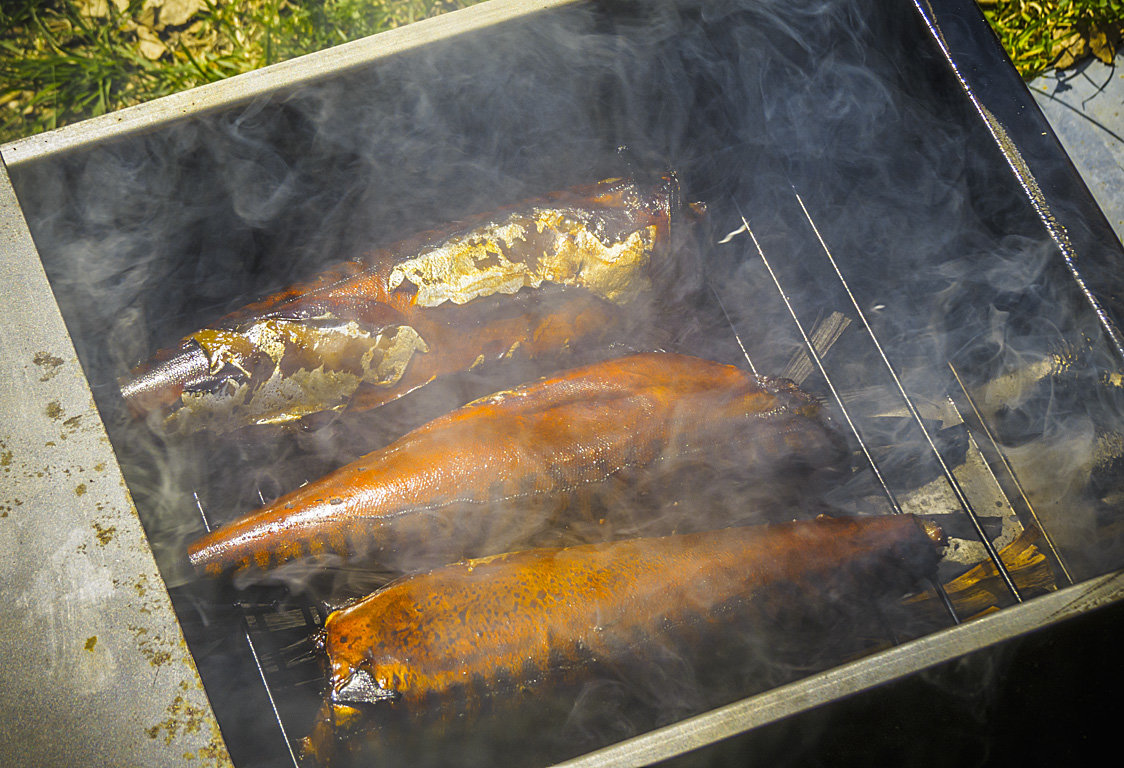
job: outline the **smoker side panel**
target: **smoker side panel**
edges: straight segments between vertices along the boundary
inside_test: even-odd
[[[1119,327],[1124,308],[1124,284],[1119,267],[1122,245],[1026,85],[1014,67],[974,0],[914,0],[915,6],[988,129],[1050,235],[1055,240],[1071,274],[1100,320],[1106,336],[1118,355],[1124,356],[1124,336]]]
[[[231,764],[221,736],[76,355],[60,315],[5,168],[0,164],[0,445],[0,661],[0,762],[7,766],[110,765],[194,765],[218,768]]]
[[[15,168],[21,165],[85,149],[105,141],[153,132],[184,120],[259,101],[267,101],[294,89],[323,81],[443,40],[533,15],[542,11],[573,4],[578,0],[492,0],[485,3],[445,13],[377,34],[132,106],[8,143],[0,147],[0,154],[9,167]]]
[[[875,687],[1036,630],[1042,629],[1120,600],[1124,595],[1124,574],[1117,572],[1093,579],[985,617],[892,648],[877,655],[853,662],[622,742],[557,765],[569,768],[602,768],[606,766],[645,766],[669,759],[744,732]]]

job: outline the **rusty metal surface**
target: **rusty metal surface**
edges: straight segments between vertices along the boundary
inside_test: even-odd
[[[62,321],[5,169],[0,165],[0,293],[0,544],[0,762],[7,766],[105,765],[126,766],[229,766],[229,757],[68,335]]]

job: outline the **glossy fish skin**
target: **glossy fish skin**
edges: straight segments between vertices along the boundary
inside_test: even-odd
[[[122,394],[133,413],[169,412],[169,427],[221,431],[252,424],[284,424],[324,410],[370,409],[410,392],[436,378],[503,356],[534,358],[597,338],[620,319],[613,312],[650,288],[652,262],[663,257],[679,210],[677,182],[667,175],[645,186],[627,179],[612,179],[542,198],[500,213],[423,234],[328,269],[308,283],[292,286],[235,312],[183,339],[177,348],[159,352],[122,382]],[[489,323],[497,299],[511,300],[533,315],[524,323]],[[470,323],[453,308],[480,305]],[[548,315],[552,331],[548,340],[540,331]]]
[[[828,518],[556,549],[535,549],[453,564],[403,578],[328,617],[322,639],[329,666],[329,688],[323,718],[309,744],[311,751],[325,755],[334,729],[371,717],[366,724],[375,726],[393,711],[413,717],[468,698],[507,697],[594,675],[621,664],[659,663],[659,649],[679,639],[705,648],[729,631],[766,631],[761,625],[802,606],[843,605],[865,596],[906,592],[935,570],[944,536],[937,525],[906,514],[875,517]]]
[[[391,444],[277,499],[271,504],[203,537],[188,548],[191,562],[213,574],[253,566],[264,569],[302,556],[332,553],[346,558],[375,556],[382,564],[410,568],[505,551],[523,545],[575,497],[619,491],[677,471],[684,463],[722,461],[757,476],[839,465],[845,455],[840,436],[825,422],[819,402],[786,380],[760,379],[736,367],[673,353],[643,353],[588,365],[476,401],[421,426]]]

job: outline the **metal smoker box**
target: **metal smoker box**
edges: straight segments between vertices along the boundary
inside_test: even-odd
[[[705,340],[691,351],[795,379],[820,396],[849,433],[856,469],[832,500],[859,513],[908,511],[940,521],[952,539],[939,576],[949,595],[948,615],[918,635],[907,631],[887,646],[652,730],[585,742],[570,753],[527,747],[493,754],[480,736],[481,759],[525,764],[640,765],[674,757],[1120,600],[1123,341],[1119,328],[1122,249],[972,2],[837,2],[524,3],[495,1],[4,146],[2,368],[0,445],[3,618],[0,688],[6,718],[0,748],[8,764],[273,765],[294,763],[308,702],[316,698],[317,668],[307,641],[323,617],[299,600],[201,585],[183,561],[183,547],[209,514],[279,493],[288,472],[328,463],[293,446],[167,440],[126,418],[115,382],[131,364],[215,316],[370,243],[545,190],[613,174],[625,164],[674,167],[686,195],[708,205],[707,237],[699,255],[709,298],[681,323]],[[954,591],[956,576],[991,568],[984,609]]]

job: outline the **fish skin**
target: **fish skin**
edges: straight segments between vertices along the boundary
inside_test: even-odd
[[[563,524],[577,498],[628,492],[635,486],[653,488],[658,497],[668,490],[657,481],[687,466],[722,463],[755,478],[841,465],[847,456],[841,436],[826,421],[819,402],[787,380],[762,379],[734,366],[674,353],[640,353],[583,366],[469,403],[199,539],[188,548],[189,559],[213,576],[228,570],[269,569],[289,560],[331,553],[344,559],[377,560],[381,565],[404,570],[521,547],[547,526]]]
[[[439,377],[512,355],[529,360],[598,342],[623,319],[618,308],[651,288],[651,267],[666,256],[673,219],[680,220],[677,180],[669,173],[651,184],[615,178],[557,193],[502,211],[427,232],[328,268],[312,279],[258,300],[185,337],[176,348],[160,350],[121,381],[122,396],[134,415],[162,412],[173,429],[223,431],[251,425],[290,424],[318,411],[367,410],[405,395]],[[497,298],[509,299],[529,317],[521,324],[500,310],[497,324],[489,323]],[[479,306],[468,321],[450,305]]]
[[[535,549],[457,563],[403,578],[328,616],[321,639],[329,670],[328,692],[316,729],[305,745],[311,754],[328,755],[335,738],[359,726],[377,727],[380,716],[422,717],[468,699],[509,698],[596,676],[620,665],[658,665],[669,642],[711,647],[729,632],[765,632],[762,626],[800,609],[842,605],[875,594],[904,593],[935,572],[944,535],[936,524],[908,515],[827,518],[553,549]]]

